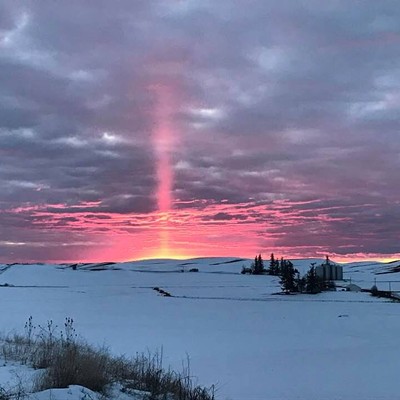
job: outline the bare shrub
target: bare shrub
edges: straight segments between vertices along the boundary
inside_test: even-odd
[[[164,369],[163,364],[163,354],[162,350],[154,354],[146,353],[138,354],[131,360],[127,360],[123,358],[117,359],[113,365],[113,374],[118,382],[124,382],[124,386],[127,390],[134,389],[151,393],[151,398],[158,399],[191,400],[212,400],[215,398],[214,393],[214,387],[209,388],[205,388],[195,385],[194,380],[190,372],[190,361],[188,357],[180,374],[170,369]]]
[[[53,388],[65,388],[71,385],[80,385],[97,392],[105,393],[107,387],[112,381],[112,376],[110,375],[108,365],[110,361],[111,357],[105,349],[95,349],[88,345],[83,343],[73,343],[67,344],[63,343],[59,343],[53,349],[51,363],[38,378],[35,387],[38,391]]]
[[[18,361],[44,370],[36,377],[35,390],[43,390],[53,388],[65,388],[71,385],[80,385],[96,392],[106,395],[109,387],[115,383],[119,383],[126,392],[138,390],[149,394],[149,400],[214,400],[214,387],[206,388],[196,385],[190,371],[190,361],[188,356],[181,373],[163,368],[163,352],[137,354],[133,359],[112,356],[107,349],[94,347],[77,338],[72,319],[67,318],[65,323],[63,332],[57,333],[57,327],[50,320],[45,327],[38,326],[38,330],[34,333],[35,329],[30,318],[25,326],[25,335],[14,334],[0,340],[0,346],[4,359]],[[0,391],[0,400],[8,400],[7,394]]]
[[[17,334],[13,334],[8,336],[1,339],[2,343],[1,348],[1,352],[2,356],[6,362],[10,360],[21,362],[23,364],[27,364],[29,357],[28,344],[25,337]]]
[[[0,400],[9,400],[10,398],[9,394],[7,392],[4,388],[0,387]]]

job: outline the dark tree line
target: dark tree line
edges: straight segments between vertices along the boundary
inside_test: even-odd
[[[246,274],[261,275],[266,273],[267,272],[264,267],[264,262],[260,253],[257,257],[256,255],[254,261],[251,265],[250,268],[242,267],[242,274]]]
[[[315,267],[315,263],[312,263],[309,270],[305,276],[301,277],[299,271],[294,266],[292,262],[281,257],[280,259],[276,259],[273,253],[271,253],[269,264],[269,268],[265,269],[263,260],[261,254],[255,257],[254,261],[249,268],[243,267],[242,270],[242,274],[249,274],[258,275],[267,274],[280,277],[280,283],[282,291],[287,294],[295,292],[315,294],[319,293],[323,290],[328,288],[326,284],[316,273]]]

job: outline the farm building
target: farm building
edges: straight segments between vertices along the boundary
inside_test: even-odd
[[[330,261],[328,256],[326,256],[326,261],[320,265],[315,268],[316,274],[318,276],[325,281],[343,280],[343,267],[334,263]]]
[[[360,292],[361,291],[361,287],[357,285],[353,284],[350,284],[346,286],[346,291],[356,292]]]

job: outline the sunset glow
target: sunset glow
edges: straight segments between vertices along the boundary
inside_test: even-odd
[[[0,171],[0,262],[122,261],[145,258],[175,258],[220,256],[245,257],[273,253],[293,258],[330,256],[337,261],[361,259],[391,260],[400,258],[400,210],[399,173],[400,167],[398,41],[399,36],[393,8],[375,1],[373,8],[364,3],[334,2],[327,13],[325,2],[253,2],[250,8],[239,2],[166,1],[124,2],[123,6],[104,1],[96,8],[88,2],[61,4],[54,2],[7,2],[0,12],[0,151],[2,167]]]
[[[171,161],[171,153],[174,143],[174,135],[179,134],[173,126],[173,111],[175,106],[171,92],[171,89],[166,86],[158,85],[154,85],[153,89],[155,96],[155,113],[154,146],[156,157],[157,181],[157,190],[156,194],[159,213],[158,219],[159,229],[159,251],[153,255],[158,258],[167,258],[172,256],[170,249],[170,228],[169,223],[170,213],[173,202],[172,196],[173,184],[173,173]]]

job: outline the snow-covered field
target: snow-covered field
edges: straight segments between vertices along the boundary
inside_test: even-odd
[[[65,317],[72,317],[77,332],[92,344],[106,344],[114,354],[133,355],[138,352],[163,348],[164,362],[179,370],[188,353],[192,371],[202,385],[216,384],[218,400],[270,400],[274,399],[322,400],[345,399],[351,400],[400,399],[398,372],[400,365],[400,304],[370,297],[368,293],[328,292],[317,295],[277,295],[280,289],[277,277],[241,275],[239,270],[251,260],[205,258],[183,261],[157,260],[105,265],[79,265],[76,271],[66,265],[24,265],[0,266],[0,284],[11,286],[0,287],[0,326],[3,332],[23,331],[24,324],[31,315],[35,324],[44,324],[51,319],[62,328]],[[400,290],[400,275],[396,273],[382,274],[400,263],[383,264],[362,262],[344,265],[344,278],[369,289],[376,278],[379,289],[388,290]],[[28,376],[32,372],[27,369],[7,365],[0,368],[0,386],[13,379],[11,369]],[[294,265],[304,272],[310,264],[310,260],[296,260]],[[170,293],[172,297],[162,297],[153,287],[158,287]],[[70,395],[59,398],[72,398],[77,388],[70,388]],[[188,272],[192,268],[197,268],[199,272]]]

